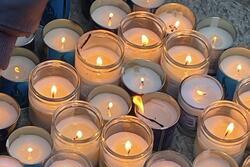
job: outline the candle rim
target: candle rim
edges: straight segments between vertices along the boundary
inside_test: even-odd
[[[245,78],[247,79],[244,79],[237,85],[234,97],[234,101],[235,101],[245,108],[246,110],[250,110],[250,108],[243,103],[240,97],[240,95],[248,91],[250,91],[250,89],[248,90],[243,90],[243,92],[241,92],[241,88],[242,90],[245,86],[249,86],[250,88],[250,78]]]
[[[36,31],[35,33],[30,34],[29,37],[24,36],[20,36],[17,38],[23,38],[21,37],[29,38],[31,38],[22,45],[16,45],[16,44],[15,42],[15,47],[22,47],[27,45],[33,42],[34,40],[37,35]]]
[[[10,159],[16,162],[21,166],[19,167],[23,167],[23,165],[21,161],[14,157],[7,155],[0,155],[0,160],[1,158]]]

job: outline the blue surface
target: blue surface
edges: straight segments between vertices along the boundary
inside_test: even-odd
[[[75,58],[75,53],[73,52],[59,52],[53,49],[49,48],[47,50],[47,59],[50,60],[60,60],[68,63],[72,65],[73,66],[74,66]]]

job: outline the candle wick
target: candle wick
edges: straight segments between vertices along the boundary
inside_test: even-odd
[[[156,117],[155,119],[148,118],[148,117],[144,115],[139,112],[137,112],[139,115],[148,120],[155,123],[161,127],[162,129],[164,126],[164,125],[156,121]]]
[[[131,150],[130,148],[127,153],[129,155]]]

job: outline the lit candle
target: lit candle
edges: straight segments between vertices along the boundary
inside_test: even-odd
[[[137,7],[134,7],[134,9],[142,10],[142,8],[146,8],[145,9],[145,10],[147,9],[151,9],[156,8],[162,5],[165,1],[166,0],[145,0],[147,1],[143,0],[132,0],[133,3],[138,6],[140,7],[142,7],[138,9]]]
[[[15,107],[11,104],[5,101],[1,100],[0,101],[0,116],[1,114],[0,121],[0,129],[4,129],[12,125],[17,121],[19,114]]]
[[[180,165],[172,161],[160,160],[151,165],[151,167],[182,167]]]
[[[50,167],[64,167],[68,166],[73,167],[83,167],[81,164],[73,160],[67,159],[63,160],[60,160],[56,161],[49,166]]]
[[[219,67],[217,71],[217,78],[221,83],[223,86],[225,90],[225,98],[228,99],[232,99],[237,85],[240,81],[246,78],[250,77],[250,52],[248,49],[244,48],[237,47],[235,48],[231,48],[225,51],[220,57],[219,63]]]
[[[100,130],[102,127],[103,122],[98,110],[87,103],[82,101],[73,101],[65,104],[58,108],[56,113],[54,115],[53,123],[51,132],[54,145],[54,149],[57,151],[66,149],[84,154],[88,159],[92,162],[93,166],[97,166],[99,157],[99,146]],[[69,116],[65,117],[65,114]]]
[[[1,155],[0,158],[0,166],[3,167],[23,167],[23,166],[17,159],[7,156],[5,156]]]
[[[171,33],[178,30],[191,29],[189,30],[193,29],[193,28],[195,24],[195,16],[191,9],[190,10],[187,6],[177,3],[165,3],[167,4],[163,5],[156,10],[155,14],[163,20],[166,26],[166,29],[167,33]]]
[[[143,121],[149,126],[153,129],[154,135],[154,150],[158,150],[158,151],[166,148],[171,144],[171,140],[173,136],[173,132],[175,128],[175,126],[179,119],[180,115],[180,110],[179,106],[173,98],[163,93],[156,92],[156,93],[143,94],[142,98],[139,96],[135,96],[133,97],[133,101],[136,106],[135,111],[136,117],[137,117]],[[167,138],[169,139],[167,140],[163,140]]]
[[[141,59],[155,61],[153,62],[159,63],[160,57],[163,51],[163,47],[162,46],[165,36],[165,26],[162,20],[156,16],[147,12],[133,12],[123,19],[120,26],[118,34],[123,40],[125,44],[125,48],[124,52],[125,56],[125,61],[127,62],[136,59]]]
[[[27,126],[26,127],[20,128],[13,132],[8,139],[6,144],[8,152],[12,157],[14,157],[20,161],[24,164],[31,165],[35,165],[40,164],[51,154],[52,150],[51,144],[51,140],[50,136],[47,131],[37,127]]]
[[[223,89],[219,82],[215,79],[214,78],[207,75],[192,75],[184,80],[181,85],[180,88],[178,99],[178,101],[182,109],[182,113],[179,124],[181,128],[183,128],[190,136],[192,132],[193,137],[194,136],[196,132],[198,118],[206,107],[213,102],[223,99],[224,95]]]
[[[159,65],[152,62],[150,62],[142,60],[134,60],[136,61],[132,61],[128,64],[126,66],[122,76],[122,81],[125,86],[131,91],[134,93],[138,94],[142,94],[154,92],[159,91],[163,86],[165,81],[165,77],[163,72],[160,66]]]

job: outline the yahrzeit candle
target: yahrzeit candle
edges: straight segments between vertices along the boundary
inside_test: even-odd
[[[3,152],[5,151],[5,144],[8,137],[12,131],[13,131],[20,116],[20,107],[14,99],[6,94],[0,93],[0,116],[1,114],[0,121],[0,151]]]
[[[48,159],[46,161],[43,166],[46,167],[92,167],[92,165],[90,161],[84,156],[80,154],[73,152],[65,150],[64,151],[60,151],[55,153]]]
[[[142,167],[149,156],[151,155],[153,146],[153,133],[151,129],[144,123],[135,117],[129,116],[122,116],[112,120],[105,125],[102,132],[101,146],[102,148],[100,153],[101,157],[99,165],[101,167],[108,167],[106,166],[115,167]]]
[[[99,86],[92,90],[88,96],[88,101],[100,111],[103,118],[105,122],[118,117],[122,115],[128,115],[132,107],[132,103],[130,95],[123,89],[120,87],[115,85],[107,84],[108,85]]]
[[[185,134],[195,136],[197,127],[198,118],[203,112],[205,108],[213,102],[223,99],[224,95],[223,89],[221,85],[217,80],[210,76],[206,75],[193,75],[189,77],[188,77],[181,83],[178,97],[178,101],[182,109],[181,116],[179,123],[179,129],[181,129]]]
[[[212,48],[211,53],[211,58],[210,63],[209,74],[215,75],[217,70],[219,57],[223,52],[224,51],[232,46],[234,41],[236,38],[236,30],[232,24],[226,20],[223,19],[218,17],[209,17],[199,22],[196,29],[201,33],[208,39],[211,44]]]
[[[27,49],[23,48],[16,47],[13,51],[10,60],[9,64],[6,70],[2,71],[2,76],[0,79],[0,91],[9,95],[13,97],[20,104],[21,108],[27,107],[28,105],[28,81],[29,75],[31,72],[39,62],[39,58],[32,52]]]
[[[74,64],[75,57],[75,53],[74,53],[77,42],[79,38],[83,33],[83,31],[81,27],[77,24],[70,20],[64,19],[57,19],[48,23],[43,29],[43,40],[47,47],[46,46],[47,59],[52,60],[56,59],[57,60],[61,60],[66,62],[72,65]]]
[[[53,119],[52,128],[51,132],[55,150],[61,150],[65,149],[77,152],[86,156],[92,162],[93,166],[97,166],[99,159],[99,146],[101,131],[103,124],[103,120],[100,113],[97,109],[86,102],[80,101],[72,101],[65,104],[58,108],[56,113],[54,114]]]
[[[159,7],[160,6],[164,3],[165,3],[165,0],[129,0],[132,1],[133,5],[133,11],[151,11],[153,12],[155,8]]]
[[[191,167],[192,165],[190,161],[183,155],[177,152],[168,150],[164,150],[166,151],[162,151],[156,152],[150,156],[148,160],[145,162],[144,167]]]
[[[26,165],[39,165],[41,166],[44,160],[48,158],[52,151],[52,141],[49,133],[45,130],[44,129],[32,126],[27,126],[18,129],[13,132],[9,137],[6,143],[7,150],[9,154],[17,159],[21,162]]]
[[[227,50],[220,56],[219,63],[218,62],[219,67],[217,73],[217,78],[221,83],[224,88],[225,92],[225,98],[228,99],[232,100],[234,95],[237,84],[242,80],[250,77],[250,50],[249,50],[245,48],[238,47],[234,47],[236,48],[231,48]]]
[[[193,167],[208,167],[212,166],[225,167],[239,167],[236,161],[230,156],[223,152],[215,150],[206,150],[199,154],[195,159],[193,163]]]
[[[127,14],[131,12],[131,10],[127,3],[123,1],[119,0],[107,0],[103,1],[99,0],[97,0],[93,2],[90,8],[90,14],[92,19],[97,25],[102,27],[106,29],[113,30],[117,29],[119,26],[121,21]]]
[[[171,33],[178,30],[191,29],[193,29],[195,25],[196,21],[195,15],[194,14],[191,9],[190,10],[187,6],[177,3],[167,3],[163,5],[156,10],[155,14],[163,20],[166,26],[166,29],[167,33]]]
[[[154,148],[152,148],[156,151],[163,150],[169,147],[172,141],[173,135],[175,128],[180,116],[180,108],[176,101],[170,96],[164,93],[156,92],[154,93],[145,94],[141,97],[139,96],[135,96],[133,97],[133,101],[136,105],[135,110],[135,114],[139,119],[143,121],[149,126],[153,129],[154,137]]]
[[[246,112],[241,106],[236,103],[229,101],[218,101],[213,103],[208,107],[207,107],[202,115],[199,120],[198,128],[197,133],[194,150],[196,155],[203,151],[208,149],[212,149],[221,151],[225,152],[231,156],[240,164],[243,158],[244,152],[247,145],[248,138],[249,134],[248,125],[246,114]]]
[[[163,51],[163,42],[165,38],[165,26],[162,20],[161,20],[156,16],[153,14],[146,12],[133,12],[126,16],[122,21],[118,30],[118,35],[121,37],[125,44],[125,60],[126,62],[134,59],[142,59],[154,61],[154,62],[159,63],[159,60],[161,55]]]
[[[164,55],[162,55],[161,60],[161,65],[165,72],[167,76],[167,93],[176,98],[177,98],[178,94],[178,89],[182,81],[187,77],[194,74],[207,74],[209,66],[210,49],[210,45],[206,38],[198,32],[190,30],[186,30],[184,31],[179,31],[172,33],[168,39],[167,39],[165,47],[166,51]]]
[[[16,159],[15,158],[3,155],[1,155],[0,158],[0,166],[3,167],[23,167],[23,166],[20,161],[19,161]]]
[[[90,91],[97,86],[104,84],[119,84],[121,73],[122,67],[121,67],[123,60],[124,55],[123,54],[123,44],[120,38],[116,35],[108,31],[102,30],[95,30],[84,34],[80,39],[77,46],[77,52],[75,64],[76,69],[80,76],[81,80],[81,96],[86,98]]]
[[[66,102],[74,100],[79,99],[80,93],[80,80],[76,71],[72,66],[64,62],[56,60],[52,60],[50,61],[46,61],[38,65],[32,72],[30,76],[29,83],[29,88],[30,118],[33,124],[39,126],[43,127],[48,130],[50,129],[52,117],[53,114],[58,107]]]
[[[125,65],[122,76],[122,82],[125,87],[133,94],[142,94],[156,92],[161,90],[164,89],[166,78],[165,74],[162,68],[157,64],[149,61],[141,60],[134,60]]]

